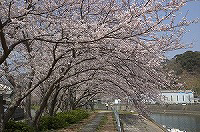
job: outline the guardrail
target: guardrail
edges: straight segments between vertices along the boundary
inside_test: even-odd
[[[116,125],[118,132],[122,132],[122,128],[120,120],[118,111],[114,110],[113,111],[114,113],[117,126]]]

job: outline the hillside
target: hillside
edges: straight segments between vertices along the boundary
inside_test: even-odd
[[[171,60],[167,61],[167,66],[165,67],[169,70],[174,70],[175,75],[179,78],[177,83],[179,82],[184,84],[184,87],[187,89],[191,89],[195,91],[197,95],[200,95],[200,52],[194,51],[196,52],[190,51],[186,51],[185,53],[177,55],[173,58]]]

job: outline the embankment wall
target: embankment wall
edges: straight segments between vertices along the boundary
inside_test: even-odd
[[[170,105],[148,105],[149,108],[152,113],[167,113],[182,114],[195,114],[200,115],[200,104],[191,104],[185,105],[177,104],[174,104]]]

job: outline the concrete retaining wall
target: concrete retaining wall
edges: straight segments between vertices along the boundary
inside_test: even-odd
[[[148,105],[148,106],[153,113],[172,113],[179,114],[177,113],[186,114],[196,114],[200,115],[200,106],[199,104],[193,105],[185,105],[177,104],[179,105],[174,104],[172,105]]]

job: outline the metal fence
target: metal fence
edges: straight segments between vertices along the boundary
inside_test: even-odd
[[[122,132],[122,128],[120,120],[118,111],[114,109],[113,111],[114,113],[117,126],[116,125],[118,132]]]

